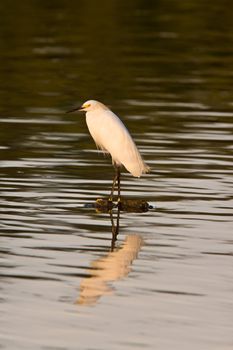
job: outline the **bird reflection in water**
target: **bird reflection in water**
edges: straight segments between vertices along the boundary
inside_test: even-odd
[[[92,274],[81,281],[79,298],[77,299],[76,303],[82,305],[94,305],[101,296],[112,294],[114,290],[110,283],[121,279],[129,274],[133,262],[137,257],[139,251],[143,243],[142,237],[137,234],[133,234],[127,235],[124,241],[120,246],[116,247],[117,236],[119,231],[120,211],[118,207],[116,221],[115,225],[112,211],[109,212],[111,221],[112,229],[111,251],[106,256],[93,261],[91,265]]]

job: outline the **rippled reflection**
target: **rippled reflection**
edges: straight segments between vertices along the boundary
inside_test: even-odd
[[[133,262],[137,257],[143,242],[142,237],[137,234],[126,235],[124,242],[120,246],[116,247],[115,245],[118,233],[119,233],[120,211],[118,208],[117,213],[116,222],[115,224],[112,212],[110,212],[112,231],[111,249],[110,253],[105,256],[91,262],[90,267],[92,272],[90,276],[84,278],[80,284],[80,294],[77,300],[77,304],[86,305],[92,305],[96,303],[101,296],[112,294],[114,289],[111,283],[127,276],[131,270],[131,266]]]

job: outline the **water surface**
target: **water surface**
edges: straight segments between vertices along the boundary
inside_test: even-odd
[[[0,114],[0,185],[1,190],[0,223],[1,329],[0,348],[5,349],[158,349],[233,349],[232,325],[233,321],[232,236],[232,174],[233,128],[232,71],[233,51],[232,7],[230,3],[213,1],[211,7],[199,1],[134,2],[125,4],[121,1],[102,2],[102,8],[94,2],[74,1],[39,2],[33,1],[21,3],[13,0],[11,9],[3,2],[0,6],[1,15]],[[122,185],[123,197],[144,199],[157,208],[144,213],[123,212],[120,216],[118,237],[112,252],[112,225],[109,213],[100,213],[85,204],[95,202],[96,198],[107,196],[110,190],[113,173],[110,159],[99,154],[87,131],[84,116],[77,114],[64,114],[66,110],[91,98],[99,99],[108,105],[119,115],[130,130],[152,172],[137,180],[124,171]],[[114,210],[114,223],[117,214]]]

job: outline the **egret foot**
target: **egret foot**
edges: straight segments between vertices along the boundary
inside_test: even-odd
[[[95,207],[97,211],[103,212],[107,212],[112,210],[115,206],[114,202],[111,200],[103,198],[97,198],[95,203]]]

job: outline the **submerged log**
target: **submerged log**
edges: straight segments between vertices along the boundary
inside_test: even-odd
[[[134,212],[146,212],[150,209],[154,209],[153,208],[149,203],[142,199],[129,199],[121,198],[120,202],[116,203],[112,201],[109,201],[108,198],[97,198],[95,203],[94,205],[96,209],[97,210],[101,212],[106,212],[111,210],[115,208],[119,208],[121,211]]]

